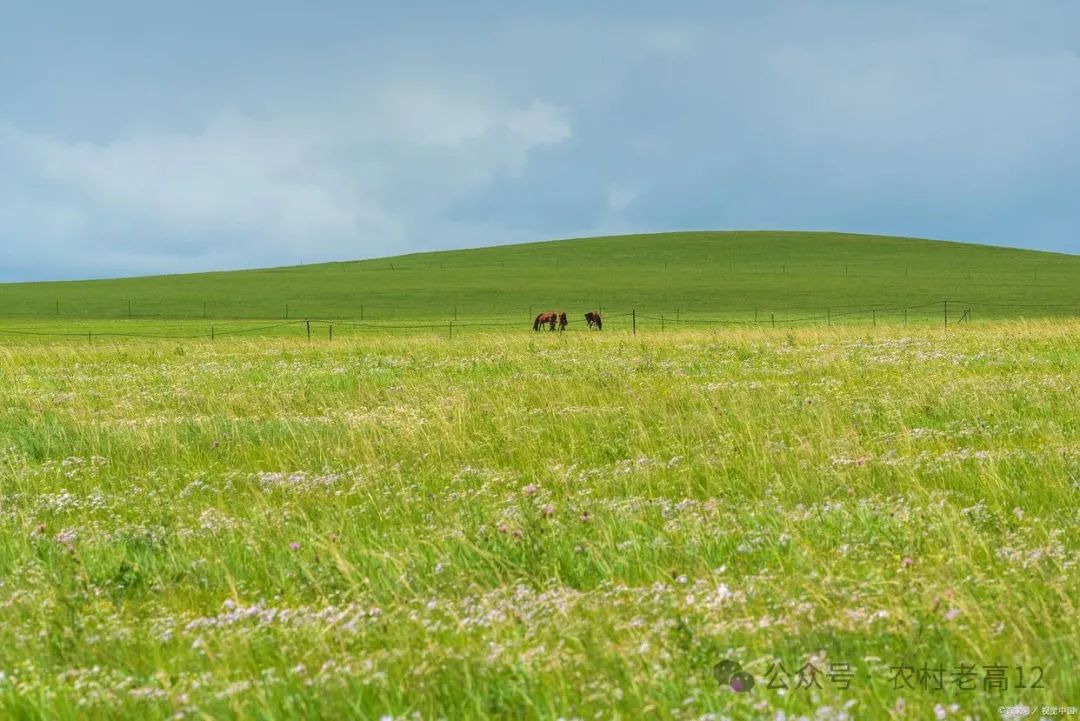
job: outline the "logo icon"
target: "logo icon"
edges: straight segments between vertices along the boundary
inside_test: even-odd
[[[751,674],[743,670],[738,662],[728,659],[723,659],[714,666],[713,673],[718,683],[729,686],[734,692],[743,693],[750,691],[754,685],[754,679]]]

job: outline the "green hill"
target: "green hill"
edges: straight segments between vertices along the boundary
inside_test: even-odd
[[[1080,256],[938,241],[848,234],[764,231],[760,232],[692,232],[580,239],[407,255],[382,259],[257,270],[103,280],[0,285],[0,318],[56,317],[78,319],[135,318],[240,319],[320,318],[400,321],[414,319],[521,318],[541,309],[564,309],[575,318],[588,309],[601,308],[610,313],[680,314],[682,318],[741,318],[833,313],[937,304],[946,299],[977,305],[981,317],[1080,313]]]

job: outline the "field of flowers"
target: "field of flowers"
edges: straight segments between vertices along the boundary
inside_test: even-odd
[[[0,719],[343,718],[998,719],[1020,704],[1049,719],[1080,704],[1080,324],[1012,323],[954,329],[892,327],[738,332],[499,334],[300,341],[295,338],[0,345]]]

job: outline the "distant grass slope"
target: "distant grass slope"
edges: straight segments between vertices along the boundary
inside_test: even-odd
[[[630,311],[736,318],[773,311],[818,313],[830,309],[904,306],[947,299],[988,304],[1031,304],[1023,314],[1033,316],[1080,312],[1080,256],[928,240],[830,233],[766,232],[692,232],[581,239],[407,255],[392,258],[257,270],[92,281],[0,284],[0,317],[125,318],[206,318],[266,319],[288,317],[396,320],[439,318],[520,317],[541,309],[564,309],[576,316],[599,306],[610,312]],[[995,309],[988,305],[980,308],[981,317],[1018,314],[1018,309]],[[1073,310],[1037,309],[1039,304],[1075,305]]]

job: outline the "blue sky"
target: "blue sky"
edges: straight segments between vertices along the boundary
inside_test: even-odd
[[[511,3],[209,2],[0,2],[0,280],[90,277],[276,265],[573,236],[678,229],[827,229],[933,237],[1080,253],[1080,4],[1070,0],[869,2]]]

